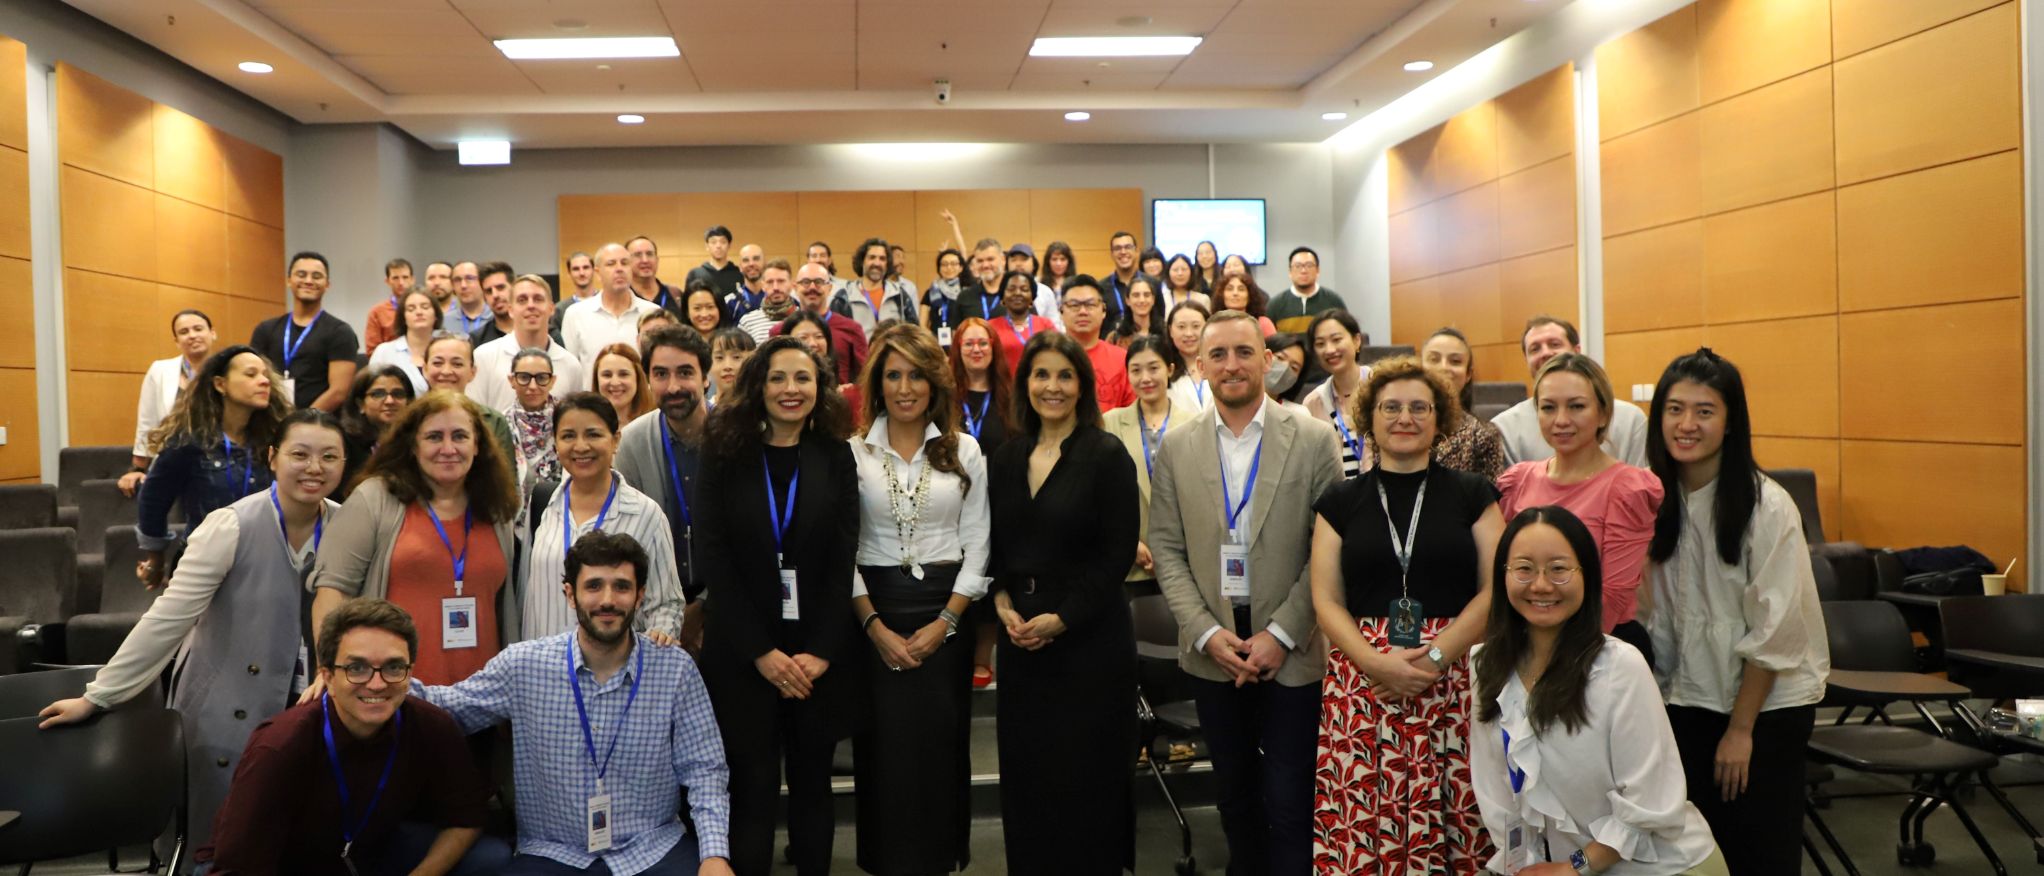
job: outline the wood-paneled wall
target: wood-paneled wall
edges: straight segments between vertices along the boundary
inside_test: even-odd
[[[197,308],[210,315],[222,346],[246,342],[256,324],[284,310],[283,164],[280,156],[214,129],[202,121],[65,64],[56,67],[64,296],[70,441],[74,445],[129,444],[133,440],[135,399],[150,361],[176,354],[169,333],[170,317],[183,308]]]
[[[1564,65],[1388,150],[1390,263],[1392,336],[1388,343],[1419,345],[1438,328],[1451,325],[1465,332],[1475,349],[1477,378],[1485,380],[1524,381],[1527,373],[1518,341],[1525,319],[1543,312],[1576,321],[1578,306],[1574,132],[1573,65]]]
[[[2003,564],[2023,553],[2026,533],[2023,196],[2017,3],[1988,0],[1702,0],[1598,49],[1607,366],[1615,384],[1653,383],[1671,358],[1706,344],[1738,363],[1745,374],[1762,464],[1817,470],[1826,533],[1876,546],[1971,543]]]
[[[954,243],[939,211],[949,209],[958,217],[967,247],[988,236],[1007,246],[1028,241],[1041,259],[1048,244],[1059,239],[1071,245],[1080,271],[1098,275],[1112,270],[1106,244],[1115,231],[1126,230],[1141,236],[1145,227],[1141,189],[1039,189],[695,193],[562,195],[557,202],[559,257],[640,235],[652,237],[661,249],[660,279],[679,287],[689,270],[704,262],[703,231],[721,223],[734,233],[732,259],[743,244],[760,244],[769,259],[782,258],[799,267],[811,241],[823,240],[831,247],[839,276],[854,277],[853,249],[866,238],[878,236],[905,247],[910,263],[902,272],[924,288],[936,278],[935,256]]]
[[[21,42],[0,36],[0,427],[7,429],[6,444],[0,446],[0,481],[36,481],[41,475],[38,404],[35,370],[34,304],[32,287],[26,89],[26,48]]]

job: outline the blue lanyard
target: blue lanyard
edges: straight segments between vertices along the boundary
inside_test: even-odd
[[[1023,330],[1016,327],[1012,320],[1004,317],[1000,319],[1001,323],[1007,327],[1016,338],[1019,344],[1026,346],[1028,340],[1035,332],[1034,317],[1030,316],[1025,321],[1030,328],[1026,335]]]
[[[452,313],[463,327],[464,334],[473,336],[481,325],[493,317],[478,316],[471,320],[466,314],[460,311],[458,305]]]
[[[193,373],[192,365],[188,359],[181,359],[180,364],[180,370],[181,378],[188,381],[191,377]]]
[[[1334,410],[1332,414],[1332,419],[1344,442],[1352,452],[1360,470],[1364,457],[1363,451],[1359,442],[1345,423],[1345,419],[1339,410]]]
[[[343,838],[342,857],[347,859],[354,839],[367,824],[391,776],[397,756],[402,724],[402,709],[395,710],[391,740],[391,749],[374,791],[361,816],[351,827],[347,819],[347,812],[350,807],[348,785],[340,763],[332,727],[333,718],[330,694],[322,694],[322,703],[325,719],[322,725],[326,754],[336,782],[341,808],[341,827]]]
[[[459,554],[455,553],[446,529],[432,507],[430,501],[421,502],[452,560],[454,584],[457,596],[461,595],[465,578],[465,565],[471,539],[468,537],[472,531],[472,513],[468,510],[464,510],[464,544]]]
[[[1142,445],[1147,476],[1153,477],[1153,452],[1140,404],[1136,404],[1139,429],[1139,435]],[[1158,444],[1161,445],[1162,435],[1168,428],[1171,411],[1167,403],[1167,412],[1158,430],[1159,436]],[[1225,482],[1225,471],[1222,476]],[[1247,499],[1245,495],[1245,504]]]
[[[253,465],[254,461],[252,451],[249,460],[243,467],[243,484],[239,496],[243,498],[252,492]],[[234,467],[233,453],[234,447],[230,438],[223,434],[224,455],[230,477]]]
[[[1001,299],[1002,295],[986,293],[984,290],[981,295],[982,301],[983,317],[989,319],[997,318],[997,313],[995,307]]]
[[[770,505],[770,530],[773,534],[777,557],[777,566],[780,562],[786,533],[790,530],[795,512],[795,502],[799,486],[799,465],[791,477],[788,493],[785,514],[774,490],[772,473],[763,451],[762,461],[766,492]]]
[[[1193,387],[1197,401],[1203,408],[1204,404],[1204,392],[1207,386],[1206,381],[1203,379],[1194,382]]]
[[[965,425],[970,434],[978,441],[981,437],[987,411],[990,405],[992,392],[990,391],[982,397],[979,408],[976,414],[969,404],[963,404]]]
[[[586,750],[592,764],[597,770],[597,793],[602,794],[602,782],[607,770],[607,766],[624,731],[626,719],[635,700],[643,674],[644,649],[636,646],[637,654],[630,690],[614,735],[601,760],[597,759],[589,720],[582,691],[574,664],[574,652],[577,636],[568,636],[565,658]]]
[[[564,556],[574,545],[572,518],[572,476],[567,483],[563,485],[562,491],[563,551]],[[609,492],[592,526],[592,532],[600,532],[604,521],[617,496],[619,480],[617,476],[613,475]]]
[[[1232,531],[1237,529],[1240,516],[1249,503],[1254,491],[1256,478],[1260,467],[1261,449],[1264,441],[1260,437],[1247,476],[1247,481],[1239,502],[1232,502],[1229,495],[1231,491],[1228,485],[1226,453],[1220,454],[1220,471],[1224,514],[1228,529]]]
[[[1510,741],[1510,736],[1508,731],[1501,727],[1500,729],[1504,748],[1504,758],[1509,780],[1513,793],[1518,795],[1522,790],[1526,775],[1525,770],[1513,768],[1509,757]]]
[[[295,343],[292,339],[291,332],[293,322],[289,314],[286,314],[282,331],[283,337],[283,347],[284,369],[288,371],[298,351],[313,329],[323,316],[323,310],[316,314],[299,334]]]
[[[666,420],[662,416],[660,424],[663,451],[665,455],[670,476],[670,487],[682,520],[685,532],[692,528],[692,517],[687,499],[683,489],[683,483]]]
[[[940,293],[937,297],[938,324],[948,324],[948,301]]]
[[[280,527],[280,531],[284,537],[287,550],[289,549],[288,530],[285,524],[284,515],[279,498],[277,485],[274,481],[268,490],[273,506],[276,510]],[[323,507],[315,520],[315,529],[313,535],[313,546],[316,553],[318,549],[323,535]]]

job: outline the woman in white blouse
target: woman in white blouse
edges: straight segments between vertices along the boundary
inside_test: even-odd
[[[400,299],[400,317],[404,331],[400,336],[377,347],[368,364],[372,368],[389,365],[403,371],[412,384],[415,395],[424,395],[428,389],[422,370],[430,343],[442,321],[442,314],[427,291],[415,289],[405,293]]]
[[[659,644],[673,644],[685,599],[676,568],[670,524],[659,504],[626,482],[613,469],[619,430],[616,409],[608,400],[592,392],[577,392],[556,403],[553,424],[554,450],[564,476],[525,541],[529,546],[523,565],[524,592],[522,641],[543,638],[572,630],[578,622],[570,605],[560,597],[567,549],[582,536],[594,531],[628,534],[647,550],[651,565],[638,628]]]
[[[929,330],[901,323],[876,333],[861,381],[868,431],[851,442],[858,476],[861,516],[852,593],[854,611],[872,645],[867,698],[873,718],[855,740],[859,866],[874,874],[932,874],[962,869],[968,858],[969,721],[973,639],[956,637],[964,612],[989,589],[985,573],[990,535],[984,458],[976,441],[957,427],[961,411],[946,354]]]
[[[153,362],[145,374],[137,406],[137,427],[133,450],[133,469],[118,480],[117,485],[124,495],[132,497],[144,479],[154,455],[149,449],[149,435],[174,406],[177,397],[210,353],[217,338],[209,316],[197,309],[185,309],[174,315],[171,325],[173,339],[179,348],[179,355]]]
[[[1732,870],[1739,873],[1799,872],[1805,751],[1829,672],[1828,641],[1799,514],[1788,492],[1761,472],[1753,458],[1751,425],[1742,378],[1736,366],[1705,348],[1673,360],[1658,382],[1648,422],[1647,456],[1664,489],[1648,554],[1653,608],[1647,622],[1662,688],[1686,776],[1688,794],[1719,837],[1737,838],[1724,849]]]
[[[1476,721],[1470,737],[1470,769],[1479,811],[1497,852],[1485,865],[1490,872],[1526,876],[1575,876],[1579,874],[1690,874],[1724,876],[1728,871],[1707,823],[1686,797],[1681,764],[1650,666],[1635,647],[1601,633],[1602,568],[1594,537],[1579,519],[1560,506],[1538,506],[1516,514],[1499,540],[1493,574],[1493,591],[1507,598],[1492,600],[1484,643],[1476,653]]]

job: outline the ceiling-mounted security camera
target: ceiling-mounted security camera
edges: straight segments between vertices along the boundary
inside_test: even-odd
[[[952,96],[952,87],[949,79],[936,79],[934,85],[936,102],[940,105],[948,105]]]

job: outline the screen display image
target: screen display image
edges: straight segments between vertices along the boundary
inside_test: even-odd
[[[1198,243],[1206,239],[1214,242],[1221,257],[1237,253],[1253,266],[1266,263],[1266,202],[1262,199],[1154,199],[1153,204],[1152,242],[1166,257],[1181,253],[1192,256]]]

